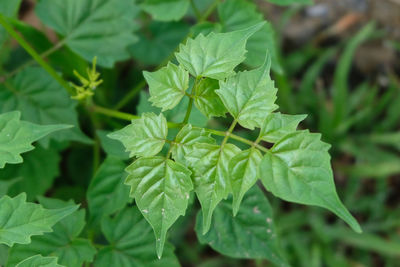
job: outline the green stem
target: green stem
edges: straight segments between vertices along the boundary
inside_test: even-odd
[[[72,95],[75,94],[73,90],[65,80],[43,59],[41,57],[29,44],[29,43],[25,41],[23,37],[14,30],[12,26],[8,23],[5,17],[1,14],[0,15],[0,23],[4,28],[24,49],[30,56],[52,76],[56,81],[66,89],[66,91]]]
[[[237,123],[237,122],[236,118],[232,123],[231,125],[226,133],[221,145],[221,147],[222,149],[227,142],[235,127]]]
[[[193,104],[193,98],[190,98],[187,110],[183,121],[182,124],[188,124],[186,123],[190,120],[189,119],[191,112]]]
[[[195,0],[190,0],[190,3],[193,10],[195,14],[197,20],[200,20],[201,18],[201,14],[194,1]]]
[[[221,0],[215,0],[203,14],[204,15],[200,18],[199,23],[206,21],[208,17],[212,14],[217,7]]]
[[[137,94],[145,87],[147,81],[143,80],[140,82],[127,94],[115,105],[114,109],[116,109],[118,110],[124,107],[133,99],[134,99]]]

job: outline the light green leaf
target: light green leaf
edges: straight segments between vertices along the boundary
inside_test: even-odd
[[[121,141],[129,153],[130,151],[130,157],[137,156],[153,156],[160,152],[165,143],[168,131],[167,122],[161,112],[158,116],[153,113],[143,113],[140,119],[134,119],[131,124],[119,130],[108,135],[110,138]]]
[[[21,111],[21,119],[42,125],[47,124],[64,124],[76,126],[68,130],[58,132],[53,134],[49,137],[44,138],[40,142],[44,147],[48,147],[50,138],[60,142],[70,140],[79,141],[87,143],[92,141],[79,130],[78,116],[75,109],[76,103],[70,97],[63,87],[41,68],[37,67],[28,67],[18,73],[14,78],[3,84],[0,84],[0,112],[4,112],[17,110]]]
[[[58,259],[57,257],[44,257],[40,255],[37,255],[30,257],[17,264],[16,267],[62,267],[64,266],[60,265],[57,263]]]
[[[323,207],[328,209],[344,220],[357,232],[361,232],[360,226],[347,210],[341,202],[336,192],[333,177],[328,150],[330,146],[320,140],[320,134],[311,133],[307,131],[299,131],[287,135],[276,143],[270,150],[270,152],[265,154],[260,164],[259,173],[262,182],[266,189],[274,194],[274,195],[287,201],[309,205],[313,205]]]
[[[144,71],[143,75],[147,82],[149,86],[150,96],[149,101],[153,102],[153,105],[163,109],[162,111],[168,110],[173,108],[180,102],[189,86],[189,73],[181,67],[169,62],[167,66],[162,68],[157,71],[151,72]]]
[[[39,125],[20,120],[21,113],[19,111],[7,112],[9,113],[0,114],[0,168],[4,168],[5,164],[8,163],[14,164],[23,162],[21,155],[23,153],[34,149],[32,143],[55,131],[70,128],[68,125]]]
[[[218,6],[218,13],[220,22],[222,26],[222,31],[225,32],[240,30],[260,22],[264,21],[263,14],[258,11],[256,4],[245,0],[231,0],[229,1],[225,1]],[[248,52],[246,55],[245,64],[254,68],[260,66],[263,62],[264,56],[267,49],[272,61],[272,69],[278,72],[282,72],[282,68],[279,62],[276,39],[276,35],[272,26],[270,23],[266,22],[261,29],[254,33],[249,39],[246,46]]]
[[[105,215],[109,215],[123,208],[129,201],[129,187],[124,184],[125,175],[124,170],[126,166],[124,162],[119,159],[112,157],[107,157],[98,170],[96,174],[91,181],[87,193],[87,197],[90,214],[92,219],[97,220]]]
[[[142,9],[152,15],[153,19],[163,21],[179,20],[185,15],[188,9],[190,3],[189,0],[145,0],[145,2],[141,5]]]
[[[124,147],[122,143],[116,140],[112,139],[107,136],[110,132],[109,131],[101,130],[97,130],[96,133],[100,140],[101,145],[106,154],[110,156],[122,159],[129,159],[129,153],[126,152]]]
[[[16,183],[22,179],[19,177],[17,178],[16,178],[8,180],[0,180],[0,198],[7,194],[7,193],[12,186]],[[0,263],[1,265],[1,261]]]
[[[63,36],[64,43],[75,52],[90,62],[96,55],[98,64],[104,67],[112,67],[116,61],[127,59],[129,55],[126,48],[137,40],[133,33],[137,27],[133,19],[138,9],[132,0],[125,1],[115,0],[87,0],[83,1],[69,0],[41,0],[36,7],[36,14],[44,24],[50,27]]]
[[[227,111],[218,95],[214,91],[219,88],[219,84],[217,80],[205,78],[200,81],[198,86],[195,89],[195,95],[194,102],[196,106],[203,114],[209,118],[214,117],[224,116]]]
[[[185,45],[181,44],[179,51],[176,55],[177,60],[181,64],[195,77],[206,77],[221,80],[234,74],[234,68],[244,60],[246,51],[245,46],[249,37],[261,28],[264,23],[262,22],[242,30],[225,33],[211,33],[206,36],[200,34],[194,39],[189,38]]]
[[[31,236],[36,235],[41,235],[46,232],[51,232],[54,224],[63,218],[76,210],[79,207],[75,205],[71,205],[58,209],[45,209],[40,205],[26,202],[26,194],[23,193],[13,198],[6,196],[0,197],[0,243],[12,246],[16,243],[23,244],[27,244],[31,242]]]
[[[279,266],[288,266],[282,255],[278,242],[272,216],[272,209],[267,199],[262,191],[256,185],[249,190],[245,196],[241,207],[237,216],[233,217],[232,212],[231,199],[225,200],[216,208],[211,229],[207,234],[202,235],[202,213],[199,212],[196,222],[196,231],[199,241],[204,244],[208,244],[215,250],[229,257],[251,259],[267,259]]]
[[[192,151],[188,154],[186,158],[194,170],[194,181],[195,191],[200,202],[204,216],[203,219],[203,233],[205,233],[209,230],[213,212],[216,207],[221,200],[227,197],[231,189],[230,180],[230,175],[228,169],[229,162],[234,156],[240,152],[240,149],[231,144],[225,144],[222,148],[218,145],[208,144],[204,144],[195,144]]]
[[[265,0],[265,1],[278,5],[285,6],[294,4],[307,5],[313,4],[313,0]]]
[[[166,237],[167,231],[177,219],[179,216],[184,215],[188,204],[189,194],[193,187],[192,182],[190,177],[191,173],[184,165],[162,157],[151,157],[147,158],[140,158],[133,162],[126,170],[129,174],[125,183],[131,186],[131,197],[135,198],[136,203],[142,214],[151,225],[154,230],[156,238],[156,248],[158,257],[161,258],[162,253]]]
[[[264,65],[257,69],[249,71],[239,72],[237,75],[230,77],[225,81],[220,81],[220,88],[216,92],[221,98],[225,106],[233,117],[244,127],[252,130],[256,127],[260,127],[268,115],[278,107],[275,103],[277,90],[269,75],[271,61],[268,56],[264,64]]]
[[[54,232],[39,236],[33,237],[31,243],[27,245],[16,245],[11,248],[7,264],[6,267],[14,266],[19,262],[31,256],[39,254],[46,256],[54,256],[58,257],[58,263],[67,266],[81,266],[86,262],[88,263],[93,261],[96,250],[89,240],[78,237],[81,233],[85,225],[85,210],[82,209],[74,212],[57,223],[53,228]],[[70,201],[66,202],[61,200],[41,197],[38,199],[42,205],[47,208],[59,208],[71,206],[74,202]]]
[[[173,252],[173,248],[171,244],[167,242],[165,246],[162,259],[158,259],[156,253],[154,235],[151,228],[136,207],[129,207],[118,213],[119,214],[112,218],[105,217],[102,222],[101,227],[104,234],[107,240],[110,244],[99,251],[94,262],[94,267],[109,267],[110,265],[116,265],[119,267],[144,266],[152,267],[165,266],[171,267],[180,266],[179,262]]]
[[[259,136],[260,136],[262,140],[269,142],[274,143],[278,141],[286,135],[290,133],[295,132],[297,128],[299,123],[306,118],[306,115],[289,115],[278,113],[270,113],[267,117],[263,123],[260,132]]]
[[[193,145],[197,143],[207,143],[214,144],[215,140],[209,135],[211,134],[207,132],[202,128],[193,128],[191,124],[187,124],[180,130],[175,139],[175,142],[171,150],[172,156],[176,161],[186,165],[186,155],[193,149]]]
[[[0,171],[0,180],[4,180],[12,178],[18,178],[16,182],[12,185],[8,191],[8,195],[16,195],[23,192],[27,194],[28,201],[32,201],[35,200],[36,196],[44,194],[52,185],[54,180],[59,174],[59,167],[60,157],[57,151],[53,149],[43,149],[42,147],[38,146],[35,150],[27,154],[24,158],[24,163],[21,165],[9,165]],[[45,158],[45,164],[42,163]]]
[[[262,158],[262,155],[259,150],[254,148],[250,148],[241,152],[232,158],[229,163],[229,167],[231,178],[231,182],[233,198],[233,202],[232,206],[233,210],[233,215],[235,216],[239,210],[240,205],[243,198],[246,192],[255,184],[259,177],[257,171]]]

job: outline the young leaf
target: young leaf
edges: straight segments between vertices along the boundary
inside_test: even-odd
[[[162,259],[158,259],[154,248],[155,242],[154,235],[151,228],[136,207],[130,207],[121,211],[114,218],[105,217],[101,224],[101,229],[110,245],[103,248],[99,251],[93,266],[100,267],[108,267],[112,264],[118,264],[118,267],[145,266],[153,267],[160,266],[176,267],[180,265],[176,257],[173,252],[173,248],[171,244],[167,242],[165,246]]]
[[[17,264],[16,267],[62,267],[64,266],[60,265],[57,263],[58,259],[57,257],[44,257],[40,255],[35,255],[24,260]]]
[[[205,78],[200,81],[198,86],[196,87],[195,94],[194,102],[196,106],[203,114],[209,118],[214,117],[224,116],[227,111],[218,95],[214,91],[219,88],[219,84],[217,80]]]
[[[153,156],[160,152],[165,143],[168,131],[167,122],[161,112],[158,117],[155,113],[143,113],[140,119],[132,120],[132,123],[122,129],[108,135],[108,137],[121,141],[129,153],[130,151],[130,157],[137,156],[144,156],[146,157]]]
[[[60,157],[58,153],[55,149],[44,149],[39,146],[34,151],[27,153],[24,159],[24,163],[21,165],[9,165],[0,171],[0,180],[14,178],[18,178],[16,182],[12,185],[8,191],[8,195],[16,195],[22,192],[26,192],[28,201],[32,201],[35,200],[36,196],[43,194],[52,186],[54,180],[59,174],[59,169]],[[43,159],[46,159],[46,164],[43,164]]]
[[[189,75],[187,71],[180,66],[176,66],[176,65],[172,63],[168,63],[168,65],[154,72],[150,72],[144,71],[143,74],[148,84],[151,97],[149,99],[153,104],[153,105],[163,109],[162,111],[168,110],[174,108],[181,100],[189,86]]]
[[[197,143],[205,143],[214,144],[215,140],[210,136],[210,133],[207,133],[204,129],[200,128],[193,128],[191,124],[187,124],[180,130],[175,139],[175,142],[171,150],[172,156],[176,161],[186,165],[186,155],[193,149],[193,145]]]
[[[132,1],[106,0],[88,0],[84,1],[66,0],[43,0],[38,3],[36,7],[36,14],[44,24],[50,27],[63,36],[63,40],[68,47],[88,61],[91,61],[96,55],[98,60],[98,64],[105,67],[112,67],[116,61],[127,59],[129,55],[126,47],[135,42],[136,38],[133,33],[137,26],[133,19],[138,9]]]
[[[31,242],[31,236],[36,235],[41,235],[46,232],[51,232],[54,224],[63,218],[76,210],[79,207],[75,205],[71,205],[58,209],[45,209],[40,205],[26,202],[26,194],[23,193],[13,198],[6,196],[0,197],[0,243],[5,244],[12,247],[14,243],[27,244]]]
[[[190,4],[189,0],[145,0],[143,4],[141,5],[142,9],[151,14],[155,20],[165,21],[178,20],[182,18],[186,13]]]
[[[38,140],[51,133],[60,130],[70,128],[68,125],[39,125],[23,121],[20,120],[21,113],[19,111],[7,112],[9,113],[0,114],[0,168],[4,168],[6,163],[10,163],[14,164],[23,162],[21,155],[22,153],[35,149],[32,145],[33,142]]]
[[[59,141],[64,141],[71,140],[89,143],[92,141],[79,130],[78,116],[75,109],[76,103],[72,101],[69,95],[62,86],[49,75],[44,69],[37,67],[28,67],[21,71],[12,79],[7,82],[7,87],[0,83],[0,112],[5,112],[17,110],[21,111],[21,118],[27,121],[43,125],[52,124],[63,124],[76,126],[70,129],[52,134],[50,138]],[[38,141],[46,148],[49,146],[50,136]]]
[[[314,205],[326,208],[330,210],[344,220],[357,232],[361,232],[360,226],[347,210],[338,198],[335,188],[328,150],[330,146],[320,140],[320,134],[311,133],[307,131],[298,131],[285,136],[274,145],[269,152],[264,155],[259,168],[259,175],[265,188],[276,196],[287,201],[310,205]]]
[[[161,258],[167,231],[180,215],[184,215],[188,204],[189,194],[193,187],[192,182],[190,177],[191,173],[184,165],[162,157],[151,157],[147,158],[140,158],[133,162],[126,170],[129,174],[125,183],[131,186],[131,197],[135,198],[136,203],[143,215],[153,228],[156,236],[156,248],[158,257]]]
[[[124,170],[126,166],[124,162],[119,159],[112,157],[107,157],[100,167],[91,181],[87,193],[87,197],[90,214],[93,219],[97,220],[105,215],[109,215],[123,208],[129,201],[129,187],[123,183],[125,178]]]
[[[278,242],[272,216],[272,209],[267,199],[262,191],[257,186],[253,186],[244,197],[242,205],[237,216],[233,217],[232,214],[233,209],[231,203],[231,198],[223,201],[215,210],[210,231],[206,234],[202,236],[202,213],[199,211],[196,222],[196,231],[199,241],[204,244],[208,244],[215,250],[230,257],[252,259],[267,259],[279,266],[288,266],[282,255]]]
[[[45,256],[54,256],[58,257],[58,263],[67,266],[81,266],[86,262],[92,262],[95,254],[96,250],[89,240],[78,237],[81,233],[85,225],[85,210],[81,209],[76,211],[64,218],[53,227],[54,232],[39,236],[33,237],[31,243],[27,245],[16,245],[11,248],[9,255],[8,261],[6,266],[13,266],[28,257],[39,254]],[[72,200],[67,202],[55,199],[40,197],[39,200],[42,205],[46,208],[59,208],[71,206],[73,204]]]
[[[188,154],[186,158],[194,170],[194,181],[195,191],[200,202],[204,216],[203,219],[203,235],[209,230],[212,216],[214,210],[220,201],[228,196],[231,188],[230,181],[230,176],[228,170],[228,166],[230,159],[240,152],[240,149],[231,144],[225,144],[222,148],[218,145],[208,144],[195,144],[192,151]]]
[[[225,33],[211,33],[206,36],[200,34],[194,39],[189,39],[185,45],[180,45],[179,51],[176,55],[177,61],[181,64],[196,78],[205,77],[221,80],[234,74],[234,68],[244,60],[246,51],[245,47],[248,38],[258,30],[261,28],[264,23],[259,23],[257,24],[242,30]]]
[[[275,103],[277,90],[274,86],[274,82],[270,78],[269,74],[271,62],[268,56],[265,62],[260,68],[254,70],[241,72],[234,76],[229,78],[225,81],[220,81],[220,88],[216,92],[221,98],[225,106],[233,117],[244,127],[252,130],[256,127],[260,127],[268,115],[278,107]]]
[[[299,123],[306,118],[306,115],[289,115],[278,113],[272,113],[267,116],[262,125],[259,136],[260,136],[262,140],[273,143],[277,142],[283,137],[290,133],[295,132],[297,128]]]
[[[229,169],[231,173],[231,182],[233,198],[233,205],[232,203],[233,215],[235,216],[239,210],[240,205],[243,198],[245,194],[256,182],[258,178],[257,170],[262,158],[262,155],[259,150],[252,147],[252,148],[243,151],[238,154],[231,159],[229,163]]]

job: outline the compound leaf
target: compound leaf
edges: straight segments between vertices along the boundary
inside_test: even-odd
[[[156,238],[156,248],[158,257],[161,258],[167,231],[180,215],[184,215],[188,204],[189,194],[193,187],[192,182],[190,177],[191,173],[184,165],[162,157],[150,157],[146,158],[140,158],[133,162],[126,170],[129,174],[125,183],[131,186],[131,197],[135,198],[136,203],[138,207],[143,215],[153,228]]]
[[[272,113],[267,116],[261,127],[260,134],[261,139],[268,142],[274,143],[278,141],[283,137],[288,134],[296,131],[299,123],[306,118],[306,115],[289,115],[278,113]]]
[[[211,33],[206,36],[200,34],[194,39],[190,38],[185,45],[181,44],[178,53],[176,53],[176,57],[179,63],[182,64],[195,78],[206,77],[221,80],[234,74],[234,68],[244,60],[246,51],[245,47],[248,38],[258,30],[261,28],[264,23],[262,22],[242,30],[225,33]]]
[[[231,176],[231,181],[233,198],[233,202],[232,206],[233,210],[233,215],[236,215],[239,210],[240,205],[244,195],[256,182],[258,178],[257,170],[262,158],[262,155],[259,150],[254,148],[250,148],[250,149],[242,151],[236,155],[230,160],[229,164],[229,168]]]
[[[107,267],[111,265],[116,265],[120,267],[143,266],[155,267],[158,266],[172,266],[170,267],[180,266],[178,261],[173,252],[173,248],[171,244],[167,242],[165,246],[162,259],[158,259],[154,248],[155,244],[154,235],[151,228],[147,222],[136,207],[130,207],[120,211],[114,218],[106,217],[102,220],[101,227],[103,233],[110,244],[99,251],[94,262],[94,267]]]
[[[188,154],[186,158],[194,170],[194,183],[195,191],[200,202],[204,216],[203,219],[203,233],[205,233],[209,230],[213,212],[219,202],[223,199],[227,197],[231,189],[230,180],[230,176],[228,172],[228,166],[230,159],[240,152],[240,149],[231,144],[225,144],[221,149],[221,146],[212,144],[195,144],[192,151]]]
[[[150,72],[144,71],[143,74],[149,86],[150,96],[149,100],[157,107],[162,108],[162,111],[168,110],[174,108],[181,100],[189,86],[189,73],[183,68],[172,63],[168,63],[168,65],[154,72]]]
[[[21,155],[22,153],[35,149],[32,145],[33,142],[38,140],[51,133],[62,129],[71,128],[67,125],[39,125],[20,120],[21,113],[19,111],[7,112],[9,113],[0,114],[0,168],[4,168],[6,163],[10,163],[14,164],[23,162]]]
[[[214,91],[219,88],[219,84],[217,80],[205,78],[200,81],[198,86],[196,88],[195,93],[194,102],[196,106],[203,114],[209,118],[214,117],[224,116],[227,111],[218,95]]]
[[[63,41],[72,50],[90,62],[96,55],[98,64],[104,67],[112,67],[116,61],[127,59],[130,56],[126,48],[137,40],[133,33],[137,27],[133,19],[135,13],[138,10],[133,1],[105,0],[88,0],[84,1],[68,0],[44,0],[39,2],[36,8],[36,13],[42,22],[63,36]]]
[[[122,160],[114,157],[107,157],[100,167],[91,181],[87,193],[87,197],[90,214],[92,219],[96,220],[106,215],[109,215],[123,208],[129,201],[129,187],[124,184],[124,180],[126,176],[124,172],[126,165]]]
[[[145,2],[141,5],[142,9],[149,13],[156,20],[165,21],[178,20],[182,18],[186,13],[190,4],[189,0],[145,0]]]
[[[257,69],[249,71],[239,72],[236,76],[230,77],[225,81],[220,81],[220,88],[216,92],[221,98],[225,106],[233,117],[244,127],[252,130],[256,127],[260,127],[268,115],[278,107],[275,103],[277,90],[269,75],[271,62],[268,56],[264,64],[264,65]]]
[[[298,131],[287,135],[277,142],[263,158],[260,165],[259,174],[262,182],[266,189],[274,194],[274,195],[287,201],[309,205],[314,205],[329,209],[345,221],[357,232],[361,232],[361,229],[357,222],[351,215],[340,201],[335,188],[328,150],[330,146],[320,140],[320,134],[311,133],[307,131]]]
[[[36,235],[41,235],[46,232],[51,232],[54,224],[73,212],[79,207],[75,205],[71,205],[58,209],[45,209],[40,205],[26,202],[26,194],[23,193],[11,199],[9,196],[3,196],[0,200],[0,243],[12,246],[16,243],[23,244],[27,244],[31,242],[31,236]]]
[[[243,202],[238,214],[234,217],[232,214],[231,198],[225,200],[215,209],[215,213],[213,217],[211,230],[205,235],[202,234],[202,213],[199,212],[196,222],[196,231],[199,241],[204,244],[208,244],[215,250],[230,257],[252,259],[267,259],[279,266],[288,266],[282,255],[278,242],[272,216],[272,209],[267,199],[262,191],[257,186],[253,186],[243,198]]]
[[[58,259],[57,257],[44,257],[40,255],[37,255],[30,257],[17,264],[16,267],[62,267],[64,266],[60,265],[57,263]]]
[[[165,143],[168,131],[167,122],[161,112],[158,116],[153,113],[143,113],[140,119],[134,119],[131,124],[119,130],[108,135],[108,137],[121,141],[129,153],[130,151],[130,156],[144,156],[146,157],[153,156],[160,152]]]
[[[5,112],[17,110],[21,111],[21,118],[27,121],[43,125],[52,124],[60,124],[73,125],[74,128],[52,134],[51,137],[47,137],[39,141],[44,147],[48,147],[50,138],[60,142],[71,140],[88,143],[92,141],[79,130],[78,117],[76,110],[75,111],[76,103],[70,97],[63,87],[41,68],[35,67],[28,67],[17,74],[14,78],[3,84],[0,84],[0,112]]]

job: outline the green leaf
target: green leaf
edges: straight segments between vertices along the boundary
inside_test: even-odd
[[[233,215],[235,216],[239,210],[240,205],[243,198],[246,192],[255,184],[259,177],[258,178],[257,170],[262,158],[262,155],[259,150],[254,148],[250,148],[239,153],[232,158],[229,163],[229,169],[231,173],[231,180],[233,199]]]
[[[189,76],[188,72],[181,67],[169,62],[167,66],[162,68],[157,71],[151,72],[144,71],[143,75],[149,85],[149,89],[151,97],[149,99],[153,104],[153,105],[163,109],[162,111],[168,110],[173,108],[180,102],[189,86]]]
[[[150,224],[154,230],[156,238],[157,257],[161,258],[167,231],[177,219],[179,216],[184,215],[188,204],[189,194],[193,187],[192,182],[190,177],[191,173],[184,165],[162,157],[151,157],[147,158],[140,158],[133,162],[126,170],[129,174],[125,183],[131,186],[131,197],[135,198],[138,207],[143,215]]]
[[[320,134],[311,133],[307,131],[299,131],[287,135],[276,143],[264,156],[260,164],[259,173],[262,182],[266,189],[274,194],[274,195],[287,201],[309,205],[314,205],[329,209],[345,221],[357,232],[361,232],[361,228],[355,219],[351,215],[340,201],[335,189],[333,175],[330,163],[330,157],[328,150],[330,146],[320,140]]]
[[[278,107],[275,103],[277,90],[269,75],[271,61],[268,56],[263,66],[255,70],[239,72],[236,76],[230,77],[225,81],[220,81],[220,88],[216,92],[221,98],[225,106],[233,117],[244,127],[252,130],[256,127],[260,127],[268,115]]]
[[[289,115],[278,113],[270,113],[267,117],[263,123],[259,135],[262,140],[269,142],[274,143],[278,141],[283,137],[288,134],[296,131],[299,123],[306,118],[306,115]]]
[[[44,257],[40,255],[37,255],[30,257],[17,264],[16,267],[62,267],[62,265],[60,265],[57,263],[58,259],[57,257]]]
[[[262,27],[264,23],[262,22],[242,30],[225,33],[211,33],[206,36],[200,34],[194,39],[190,38],[185,45],[181,44],[179,51],[176,55],[177,60],[181,64],[195,77],[206,77],[221,80],[234,74],[234,68],[244,60],[246,51],[245,46],[249,37]]]
[[[182,128],[176,136],[175,141],[172,148],[171,147],[172,156],[176,161],[186,165],[186,156],[189,152],[193,150],[193,146],[197,143],[207,143],[214,144],[215,140],[209,135],[211,134],[207,132],[202,128],[194,128],[189,123]]]
[[[279,266],[288,266],[282,255],[278,242],[272,217],[272,209],[267,199],[262,191],[256,185],[249,190],[245,196],[241,207],[237,216],[232,217],[232,210],[231,199],[223,201],[216,209],[213,218],[211,230],[206,234],[202,236],[202,213],[199,211],[196,222],[196,231],[199,241],[204,244],[208,244],[215,250],[230,257],[252,259],[267,259]]]
[[[196,106],[203,114],[209,118],[214,117],[224,116],[227,111],[224,106],[219,97],[214,91],[219,88],[219,84],[217,80],[205,78],[200,81],[198,86],[195,89],[195,95],[194,102]]]
[[[188,9],[189,5],[189,0],[145,0],[145,2],[141,5],[142,9],[152,15],[153,19],[163,21],[180,20],[186,13]]]
[[[106,154],[110,156],[122,159],[129,159],[129,153],[126,152],[124,147],[122,143],[116,140],[110,139],[107,135],[111,132],[102,130],[97,130],[96,133],[100,140],[101,145]]]
[[[20,176],[19,178],[16,178],[8,180],[0,180],[0,198],[7,194],[7,193],[12,186],[16,183],[21,180]],[[0,263],[1,265],[1,261]]]
[[[46,256],[54,256],[58,257],[58,263],[67,266],[81,266],[86,262],[88,263],[93,261],[96,250],[89,240],[78,237],[81,233],[85,225],[85,210],[81,209],[74,212],[57,223],[53,228],[54,232],[39,236],[33,237],[31,243],[27,245],[16,245],[11,248],[8,261],[6,266],[14,266],[19,262],[31,256],[39,254]],[[42,205],[47,208],[57,208],[68,207],[74,204],[71,200],[67,202],[55,199],[40,197],[39,200]]]
[[[129,52],[132,54],[133,58],[142,63],[148,65],[159,65],[171,55],[182,41],[185,39],[189,31],[189,25],[181,21],[164,23],[162,22],[152,21],[142,32],[138,33],[139,41],[129,47]]]
[[[32,143],[55,131],[70,128],[68,125],[39,125],[20,120],[21,114],[19,111],[7,112],[9,113],[0,114],[0,168],[4,168],[5,164],[8,163],[14,164],[23,162],[21,155],[22,153],[33,150]]]
[[[23,193],[13,198],[6,196],[0,197],[0,243],[12,246],[16,243],[23,244],[27,244],[31,242],[31,236],[36,235],[41,235],[45,232],[51,232],[54,224],[63,218],[76,210],[79,207],[75,205],[71,205],[58,209],[45,209],[40,205],[26,202],[26,194]]]
[[[161,112],[158,116],[153,113],[143,113],[140,119],[134,119],[131,124],[119,130],[108,135],[110,138],[121,141],[129,153],[130,151],[130,157],[137,156],[153,156],[160,152],[165,143],[168,131],[167,122]]]
[[[100,167],[90,183],[87,193],[88,204],[91,217],[96,220],[106,215],[109,215],[123,208],[129,201],[129,187],[124,184],[125,175],[124,170],[126,166],[124,162],[119,159],[112,157],[107,157]]]
[[[44,194],[52,185],[54,180],[59,174],[59,169],[60,157],[57,151],[53,149],[43,149],[42,147],[38,146],[35,150],[27,154],[24,158],[24,163],[21,165],[9,165],[0,171],[0,180],[4,180],[12,178],[18,178],[8,191],[8,195],[16,195],[23,192],[27,194],[28,201],[32,201],[35,200],[36,196]],[[42,163],[45,158],[45,164]]]
[[[313,4],[313,0],[265,0],[265,1],[278,5],[285,6],[295,4],[308,5]]]
[[[136,207],[129,207],[120,212],[114,218],[105,217],[102,222],[101,227],[104,234],[107,240],[110,244],[99,251],[94,264],[95,267],[108,267],[115,264],[119,267],[144,266],[154,267],[159,266],[166,266],[170,267],[181,266],[173,252],[173,248],[171,244],[167,242],[164,249],[163,257],[158,259],[154,248],[155,244],[154,235],[151,228]]]
[[[204,216],[203,219],[203,233],[205,233],[209,230],[213,212],[216,207],[221,200],[227,197],[231,189],[230,180],[230,175],[228,169],[229,162],[234,156],[240,152],[240,149],[231,144],[225,144],[222,148],[218,145],[197,143],[193,146],[193,150],[188,154],[186,158],[194,170],[194,183],[195,191],[200,202]]]
[[[79,130],[78,117],[76,110],[75,111],[76,104],[70,97],[63,87],[41,68],[37,67],[29,67],[18,73],[14,78],[3,84],[0,84],[0,112],[4,112],[17,110],[21,111],[21,118],[32,123],[42,124],[66,124],[76,126],[71,129],[52,134],[51,139],[58,141],[63,141],[72,140],[88,143],[92,141]],[[49,146],[50,136],[39,142],[45,147]]]
[[[21,0],[16,0],[12,1],[1,1],[0,4],[0,12],[3,16],[8,17],[16,17],[19,8],[21,3]],[[4,41],[7,39],[7,33],[3,27],[0,27],[0,46],[2,46]]]
[[[231,31],[240,30],[260,22],[264,21],[263,14],[258,11],[257,7],[254,3],[244,0],[231,0],[229,1],[225,1],[218,6],[218,14],[220,22],[221,23],[223,32],[227,32]],[[283,71],[278,59],[278,53],[276,35],[271,24],[267,22],[263,27],[252,35],[249,39],[246,46],[248,52],[246,55],[245,64],[254,68],[260,66],[263,62],[264,56],[267,49],[271,57],[272,63],[272,69],[279,73]]]
[[[36,7],[36,14],[44,24],[50,27],[63,36],[63,41],[72,50],[90,62],[96,55],[98,64],[104,67],[112,67],[116,61],[127,59],[130,56],[126,48],[137,40],[133,33],[137,27],[133,19],[138,8],[135,6],[134,1],[104,0],[88,0],[84,1],[66,0],[41,0]]]

